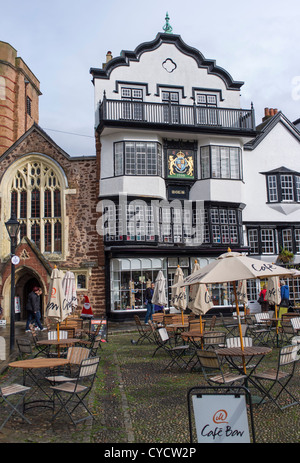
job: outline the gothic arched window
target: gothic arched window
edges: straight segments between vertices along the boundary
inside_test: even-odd
[[[35,243],[42,253],[61,253],[63,240],[62,233],[62,192],[63,186],[60,181],[61,177],[53,166],[45,160],[35,160],[25,162],[17,168],[10,185],[10,211],[15,213],[20,223],[20,239],[26,236]]]

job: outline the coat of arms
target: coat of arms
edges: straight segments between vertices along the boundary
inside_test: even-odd
[[[168,156],[168,177],[185,178],[194,178],[194,164],[193,155],[188,155],[180,151],[173,155],[173,154]]]

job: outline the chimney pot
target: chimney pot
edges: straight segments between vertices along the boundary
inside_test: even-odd
[[[265,108],[264,112],[265,110],[265,116],[269,116],[270,115],[269,112],[269,108]]]
[[[108,51],[106,55],[106,63],[110,61],[112,59],[112,55],[111,51]]]

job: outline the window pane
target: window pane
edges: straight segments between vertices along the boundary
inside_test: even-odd
[[[291,175],[282,175],[280,176],[282,195],[282,201],[292,201],[294,200],[293,189],[293,179]]]
[[[300,229],[295,229],[295,236],[296,252],[299,253],[300,253]]]
[[[25,191],[23,190],[20,194],[20,218],[26,218],[27,216],[27,191]]]
[[[220,149],[221,163],[221,178],[230,178],[230,167],[229,152],[229,148],[225,147],[221,147]]]
[[[40,191],[36,189],[33,189],[31,195],[31,217],[34,218],[39,218],[40,216]]]
[[[262,253],[267,254],[274,254],[275,250],[274,241],[274,231],[270,229],[262,229],[261,232],[261,239],[262,249]]]
[[[209,178],[210,176],[210,152],[209,147],[202,147],[201,150],[200,160],[201,164],[201,177],[202,179]]]
[[[51,252],[51,224],[48,222],[46,222],[45,225],[44,235],[45,247],[45,252]]]
[[[241,178],[240,167],[240,152],[239,148],[230,148],[230,164],[231,178],[233,179],[237,179]]]
[[[282,239],[283,247],[287,250],[291,252],[293,252],[292,234],[292,233],[291,229],[287,229],[282,231]]]
[[[125,174],[128,175],[134,175],[136,172],[136,167],[135,150],[134,143],[126,143],[125,146]]]
[[[300,178],[299,176],[295,176],[295,180],[296,196],[296,201],[299,202],[300,202]]]
[[[213,146],[211,148],[212,167],[212,177],[215,178],[219,178],[221,177],[220,162],[220,156],[218,148]]]
[[[54,217],[61,217],[61,195],[59,190],[57,188],[54,192]]]
[[[37,247],[40,248],[40,225],[36,223],[32,225],[31,230],[31,237],[32,241],[34,241]]]
[[[44,217],[51,217],[51,191],[47,189],[44,193]]]
[[[269,200],[271,202],[276,202],[278,201],[277,188],[277,181],[276,176],[268,176],[268,182]]]
[[[56,222],[54,226],[54,252],[61,252],[62,249],[61,244],[61,224],[60,222]]]
[[[146,175],[146,159],[145,144],[143,143],[136,143],[136,157],[137,169],[136,174],[139,175]]]
[[[11,196],[11,217],[14,213],[17,218],[18,213],[17,208],[18,210],[18,193],[16,191],[12,191]]]
[[[251,252],[257,254],[259,253],[258,240],[258,231],[255,229],[251,229],[253,230],[248,230],[248,245],[250,246]]]
[[[123,143],[116,143],[115,146],[115,158],[114,156],[115,164],[115,174],[116,176],[121,175],[123,175],[124,172],[123,171],[124,168],[123,163]]]

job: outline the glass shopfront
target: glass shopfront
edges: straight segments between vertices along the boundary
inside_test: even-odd
[[[202,268],[211,262],[213,258],[181,257],[162,257],[156,258],[152,258],[114,258],[110,260],[111,280],[110,290],[111,294],[111,312],[120,313],[123,311],[131,312],[136,311],[146,310],[145,301],[145,291],[156,279],[158,273],[161,269],[166,279],[166,295],[168,300],[171,301],[171,288],[173,283],[176,270],[179,264],[185,277],[191,273],[196,259]],[[219,307],[230,306],[234,305],[233,286],[229,283],[211,284],[207,285],[214,306]],[[257,300],[258,289],[255,280],[251,280],[247,282],[247,290],[249,300]]]
[[[118,311],[132,311],[146,309],[145,303],[145,289],[150,286],[151,282],[155,282],[158,273],[161,269],[167,281],[167,258],[115,258],[111,260],[111,309],[113,312]]]

